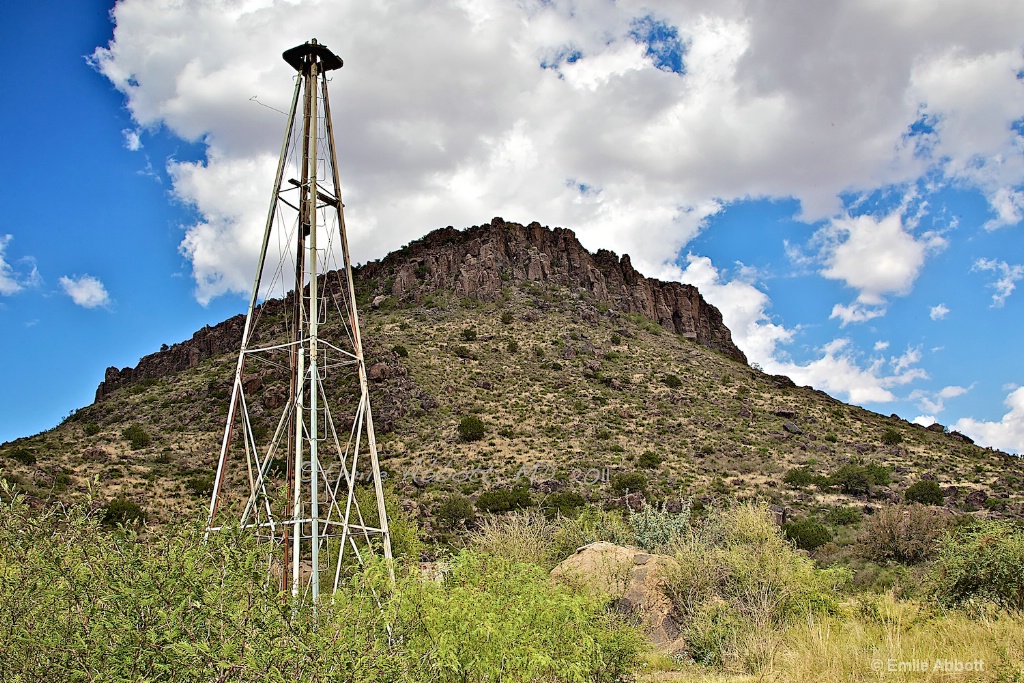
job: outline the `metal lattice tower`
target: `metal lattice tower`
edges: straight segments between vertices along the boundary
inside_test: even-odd
[[[366,552],[381,552],[389,562],[392,556],[340,188],[328,92],[328,73],[342,67],[342,60],[315,40],[283,52],[283,59],[298,71],[239,352],[207,521],[207,534],[238,524],[275,544],[267,569],[279,579],[282,590],[317,601],[327,585],[337,590],[345,566],[362,561]],[[364,506],[377,508],[365,520],[356,495],[359,480],[372,484],[372,498],[364,494]],[[289,291],[282,302],[266,298]]]

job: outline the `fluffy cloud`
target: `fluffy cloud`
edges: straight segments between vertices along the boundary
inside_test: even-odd
[[[946,305],[941,303],[930,308],[929,315],[932,320],[943,320],[951,310]]]
[[[842,215],[843,195],[928,179],[977,187],[988,197],[1001,224],[1019,222],[1024,165],[1013,123],[1024,110],[1024,92],[1015,76],[1024,65],[1018,26],[1024,24],[1024,4],[951,0],[905,6],[865,2],[812,3],[796,12],[786,4],[656,0],[650,3],[480,0],[473,2],[320,3],[313,0],[121,0],[114,9],[115,40],[94,54],[94,64],[124,95],[139,130],[161,127],[206,145],[206,160],[195,165],[169,161],[175,195],[195,206],[199,220],[188,228],[181,250],[192,264],[200,301],[249,288],[271,175],[285,120],[266,106],[287,110],[292,73],[277,55],[314,34],[347,61],[331,85],[352,245],[357,260],[376,257],[433,227],[479,223],[493,216],[574,227],[584,244],[630,252],[641,271],[654,272],[674,257],[724,203],[751,197],[796,197],[808,221]],[[933,243],[890,217],[873,221],[842,217],[832,224],[838,238],[824,272],[858,290],[857,301],[834,314],[846,323],[880,314],[885,296],[907,291]],[[852,267],[858,253],[884,256],[859,275]]]
[[[978,271],[987,271],[997,273],[997,280],[989,285],[995,290],[992,299],[992,307],[1003,307],[1007,298],[1013,293],[1017,281],[1024,277],[1024,265],[1011,265],[1004,261],[983,258],[976,261],[971,270]]]
[[[853,322],[863,322],[885,314],[886,295],[904,295],[908,293],[922,268],[928,253],[943,248],[946,243],[944,238],[931,231],[917,238],[907,228],[899,211],[879,219],[870,215],[846,216],[834,219],[816,235],[816,241],[823,243],[820,255],[826,266],[820,271],[825,278],[843,281],[847,286],[858,290],[857,300],[849,306],[836,304],[830,317],[840,319],[843,326]]]
[[[25,256],[17,261],[22,267],[17,268],[8,261],[6,255],[7,247],[13,238],[9,235],[0,235],[0,296],[10,296],[22,290],[26,287],[38,285],[41,281],[34,259]]]
[[[1005,403],[1010,409],[998,422],[981,421],[970,418],[961,418],[951,428],[966,434],[981,443],[1014,453],[1024,453],[1024,387],[1013,390],[1007,397]]]
[[[945,401],[949,399],[958,397],[970,391],[973,387],[966,387],[951,385],[943,388],[937,392],[929,392],[922,390],[915,390],[909,395],[909,399],[916,402],[921,409],[933,413],[942,413],[945,409]],[[934,421],[934,416],[927,416]]]
[[[77,277],[70,277],[64,276],[60,277],[59,282],[65,293],[71,297],[75,304],[89,309],[107,305],[111,302],[108,293],[100,280],[90,275],[84,275]]]

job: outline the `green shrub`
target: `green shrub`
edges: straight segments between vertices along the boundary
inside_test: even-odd
[[[810,467],[804,466],[791,469],[783,476],[783,482],[795,488],[803,488],[815,482],[816,476]]]
[[[786,536],[799,548],[805,550],[813,550],[832,540],[832,533],[824,524],[812,518],[805,518],[783,525],[783,530]]]
[[[547,519],[544,515],[526,511],[484,520],[479,529],[473,532],[470,539],[471,547],[478,551],[516,562],[540,566],[550,571],[559,561],[554,540],[558,528],[557,524]]]
[[[131,450],[138,450],[151,444],[151,437],[141,425],[134,423],[122,431],[122,436],[131,443]]]
[[[856,524],[860,522],[863,516],[859,509],[851,507],[836,507],[829,511],[827,515],[827,521],[831,524],[837,526],[847,526]]]
[[[85,436],[93,436],[99,433],[101,430],[100,426],[94,422],[90,422],[83,425],[83,431]]]
[[[536,357],[538,358],[542,358],[546,355],[544,349],[538,346],[539,347],[535,347],[534,352]]]
[[[941,488],[937,482],[932,480],[919,480],[907,488],[905,495],[907,502],[915,503],[920,503],[926,505],[942,505],[944,501],[944,497]]]
[[[508,341],[506,349],[510,353],[514,353],[518,352],[519,348],[519,343],[513,339]]]
[[[946,518],[935,515],[934,511],[925,506],[915,504],[906,506],[896,505],[882,508],[866,519],[860,540],[860,544],[866,557],[876,561],[895,561],[907,564],[914,564],[925,560],[934,555],[938,538],[942,536],[948,524]]]
[[[472,355],[470,351],[466,346],[462,345],[457,345],[453,347],[453,352],[457,357],[465,359],[471,358]]]
[[[642,493],[646,491],[648,483],[648,479],[644,474],[637,472],[618,473],[611,479],[611,487],[614,492],[621,495],[627,492],[632,493],[638,492]]]
[[[993,603],[999,607],[1017,613],[1024,613],[1024,530],[1010,522],[1002,520],[980,520],[975,523],[955,529],[941,539],[931,577],[935,596],[941,604],[954,607],[966,605],[976,600]]]
[[[448,497],[439,505],[434,514],[438,521],[446,528],[450,530],[455,528],[463,524],[472,522],[475,517],[475,513],[473,505],[469,498],[456,494]]]
[[[124,525],[126,526],[145,522],[146,518],[146,514],[138,504],[132,501],[124,499],[114,499],[107,504],[103,510],[102,520],[104,524],[111,526]]]
[[[514,322],[514,318],[513,314],[509,311],[504,311],[501,316],[501,320],[502,324],[506,325],[510,325]]]
[[[474,328],[466,328],[460,331],[460,337],[463,341],[467,342],[471,342],[477,340],[477,330]]]
[[[527,487],[517,486],[510,489],[506,488],[493,488],[479,495],[475,506],[484,512],[497,513],[506,512],[530,507],[533,503]]]
[[[784,537],[762,504],[743,503],[725,510],[711,510],[706,517],[691,524],[691,530],[673,546],[679,569],[667,578],[667,589],[678,612],[689,655],[700,664],[719,666],[726,662],[756,674],[772,659],[762,648],[778,647],[785,625],[808,619],[808,613],[830,613],[839,610],[839,589],[850,580],[850,572],[844,569],[815,570],[813,561],[800,555]]]
[[[881,486],[888,485],[891,480],[891,471],[888,467],[877,464],[871,464],[865,465],[850,463],[840,467],[829,476],[829,483],[833,486],[838,487],[844,493],[857,496],[869,494],[873,486]]]
[[[634,544],[642,549],[658,553],[671,552],[671,546],[678,541],[686,536],[690,529],[690,506],[687,501],[677,513],[668,512],[666,504],[662,504],[661,509],[654,505],[646,505],[639,511],[629,510],[628,521],[633,532]]]
[[[660,466],[663,460],[662,457],[653,451],[648,450],[641,454],[637,462],[639,466],[648,469],[654,469]]]
[[[610,338],[610,343],[613,345],[618,345],[622,343],[622,337],[618,334],[612,334]]]
[[[401,358],[406,358],[410,355],[405,345],[397,344],[390,349],[397,355]]]
[[[458,426],[458,431],[459,435],[463,440],[468,442],[480,440],[484,437],[486,430],[484,425],[480,418],[474,415],[470,415],[462,418]]]
[[[881,438],[882,443],[889,446],[896,446],[903,442],[903,436],[897,429],[889,427],[885,430]]]
[[[186,490],[196,497],[203,498],[207,498],[212,495],[214,484],[214,475],[210,474],[193,476],[188,479],[185,484]]]
[[[26,448],[18,448],[7,452],[8,457],[24,465],[28,466],[36,464],[37,460],[34,452]]]
[[[681,379],[677,376],[673,374],[666,374],[663,379],[664,384],[673,389],[681,387],[683,383]]]
[[[544,499],[543,505],[545,512],[553,515],[568,516],[572,516],[578,509],[583,507],[587,503],[582,495],[578,493],[570,491],[562,491],[550,494]]]

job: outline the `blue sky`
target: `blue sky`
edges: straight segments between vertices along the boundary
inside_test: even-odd
[[[352,243],[357,260],[376,258],[436,227],[480,224],[495,216],[573,228],[586,246],[630,253],[641,272],[694,283],[723,313],[741,348],[757,364],[878,412],[956,427],[984,444],[1018,452],[1024,449],[1024,368],[1019,352],[1024,273],[1024,34],[1024,8],[1013,3],[949,1],[900,6],[852,1],[814,4],[682,1],[506,2],[285,3],[279,0],[126,0],[118,4],[45,2],[3,5],[2,79],[8,102],[0,114],[6,151],[0,184],[8,211],[0,230],[0,382],[0,442],[49,428],[90,401],[106,367],[133,365],[139,357],[243,310],[283,123],[292,81],[279,52],[315,36],[346,59],[332,89]]]

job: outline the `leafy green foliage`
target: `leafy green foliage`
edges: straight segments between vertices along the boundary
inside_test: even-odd
[[[831,485],[837,487],[844,493],[851,495],[865,495],[871,492],[873,486],[883,486],[889,484],[891,480],[891,471],[888,467],[873,463],[865,465],[861,464],[848,463],[835,470],[829,477]]]
[[[34,465],[37,460],[35,454],[30,450],[26,448],[18,448],[7,452],[8,457],[24,465]]]
[[[851,507],[835,507],[827,513],[827,521],[834,526],[847,526],[857,524],[861,521],[863,515],[858,509]]]
[[[514,353],[518,352],[519,348],[519,344],[514,338],[508,341],[506,348],[509,353]]]
[[[980,520],[973,524],[959,528],[941,538],[937,557],[932,574],[935,595],[942,604],[955,607],[966,605],[975,600],[993,603],[1002,609],[1024,614],[1024,529],[1006,520]]]
[[[486,512],[497,513],[526,508],[534,504],[527,488],[523,486],[516,486],[511,488],[494,488],[484,492],[478,498],[476,504],[477,508]]]
[[[816,481],[816,475],[810,467],[803,466],[796,468],[792,468],[783,476],[783,482],[795,488],[802,488],[810,485]]]
[[[437,520],[447,529],[454,529],[464,523],[472,521],[475,517],[475,511],[471,500],[464,496],[455,494],[448,497],[438,506],[434,513]]]
[[[907,501],[920,503],[926,505],[942,505],[944,501],[944,497],[941,488],[937,482],[933,480],[919,480],[907,488],[905,495]]]
[[[831,541],[832,534],[829,528],[816,519],[810,518],[803,518],[783,525],[783,530],[786,536],[793,541],[798,548],[806,550],[813,550]]]
[[[667,505],[663,504],[660,509],[654,505],[646,505],[639,511],[630,510],[628,520],[634,536],[635,545],[643,549],[653,552],[664,552],[669,551],[672,544],[679,539],[684,537],[689,530],[690,522],[690,507],[688,503],[684,503],[680,511],[675,513],[668,512]]]
[[[151,438],[147,431],[140,425],[136,423],[132,423],[129,427],[125,428],[122,432],[122,436],[131,443],[131,450],[138,450],[151,444]]]
[[[463,328],[460,333],[460,337],[463,341],[468,342],[476,341],[478,334],[476,328]]]
[[[207,498],[212,495],[214,484],[214,476],[211,474],[201,474],[190,477],[185,483],[185,487],[191,494],[200,498]]]
[[[401,358],[406,358],[409,356],[409,352],[405,346],[400,344],[396,344],[391,349],[395,354]]]
[[[268,547],[260,545],[252,534],[227,530],[204,542],[202,525],[148,529],[144,540],[133,529],[107,531],[85,506],[67,512],[32,513],[17,495],[0,510],[0,623],[4,624],[0,671],[26,681],[144,680],[241,682],[331,680],[367,683],[373,681],[454,683],[464,681],[625,681],[638,667],[643,638],[597,599],[551,582],[545,568],[469,551],[458,552],[449,563],[444,582],[423,581],[417,566],[398,571],[396,590],[391,590],[382,566],[374,563],[353,575],[330,600],[322,601],[315,614],[309,604],[280,595],[265,571]]]
[[[461,438],[465,441],[476,441],[481,439],[485,436],[486,429],[481,419],[473,414],[462,418],[458,426],[458,432]]]
[[[663,460],[662,457],[653,451],[648,450],[641,454],[637,461],[638,465],[646,469],[654,469],[660,466]]]
[[[673,389],[681,387],[683,383],[681,379],[675,374],[666,374],[663,379],[664,384],[670,388],[674,388]]]
[[[101,430],[100,426],[94,422],[88,422],[83,425],[83,431],[85,436],[93,436],[99,433]]]
[[[571,516],[580,508],[581,508],[587,503],[581,494],[571,491],[561,491],[548,495],[544,500],[543,507],[546,512],[566,516]]]
[[[470,351],[466,346],[462,345],[457,345],[452,348],[454,355],[460,358],[467,359],[472,357],[472,353]]]
[[[884,445],[895,446],[903,442],[903,437],[901,433],[894,428],[887,428],[882,435],[881,440]]]
[[[727,661],[734,662],[756,673],[765,660],[765,634],[814,613],[835,612],[839,607],[839,589],[851,579],[846,569],[817,570],[811,560],[800,555],[782,535],[763,505],[745,503],[725,510],[713,510],[673,544],[679,569],[668,578],[667,588],[679,614],[690,656],[704,665],[721,665]]]
[[[646,491],[648,484],[648,479],[643,473],[635,472],[627,472],[618,474],[612,477],[611,484],[612,490],[616,493],[621,495],[627,492],[633,493]]]
[[[504,311],[502,314],[500,319],[502,324],[509,325],[513,323],[514,319],[513,314],[509,311]]]
[[[133,501],[122,499],[116,499],[109,502],[103,510],[103,514],[102,519],[103,523],[111,526],[124,525],[130,525],[144,522],[146,518],[146,514],[141,507]]]

